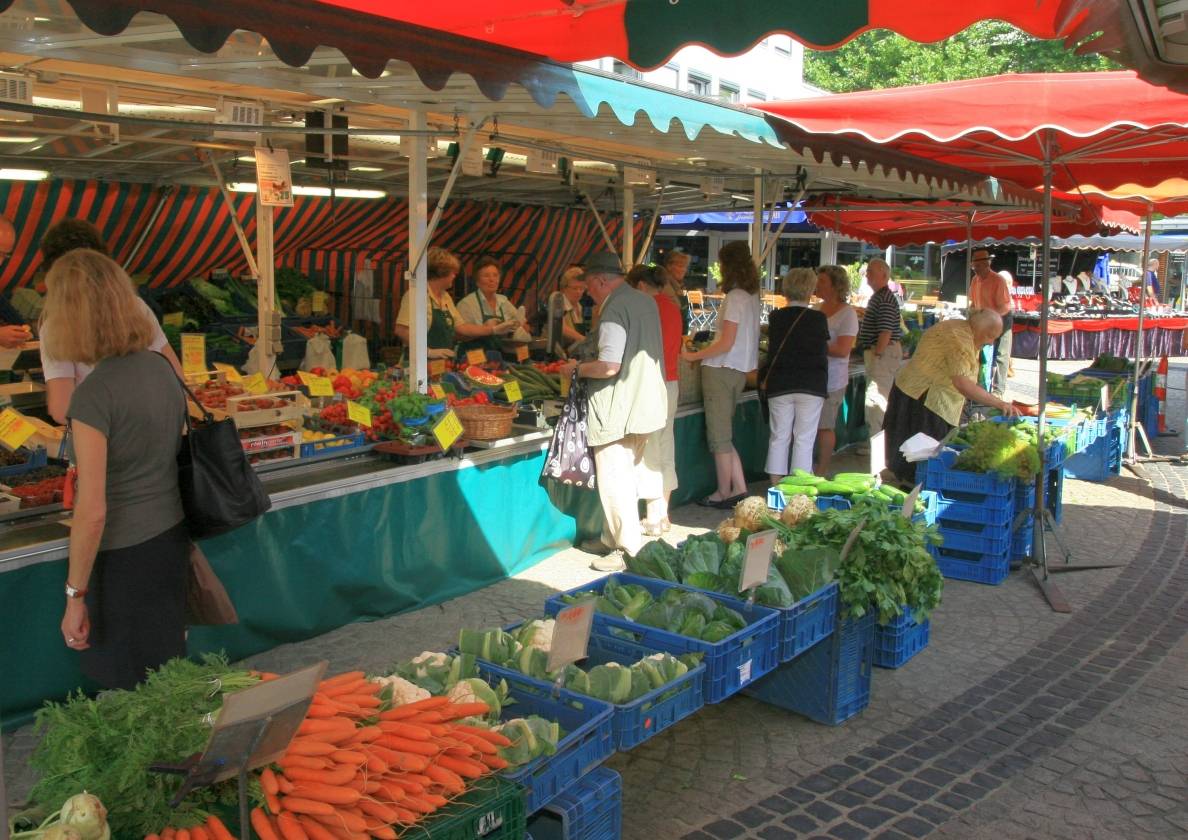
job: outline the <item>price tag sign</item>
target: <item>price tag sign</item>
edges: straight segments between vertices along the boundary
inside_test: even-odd
[[[306,383],[311,396],[318,397],[333,397],[335,394],[332,381],[328,377],[310,376],[309,381]]]
[[[258,372],[242,379],[242,386],[249,394],[258,395],[262,395],[268,391],[268,385],[263,373]]]
[[[367,407],[353,401],[347,401],[348,418],[352,421],[367,428],[372,428],[372,422],[371,411]]]
[[[318,313],[325,313],[327,310],[327,293],[322,291],[313,291],[312,296],[311,307],[313,312]]]
[[[1108,412],[1110,408],[1110,401],[1109,386],[1104,384],[1101,388],[1100,401],[1101,399],[1101,408],[1102,412]]]
[[[430,393],[437,399],[446,399],[446,393],[443,387],[439,384],[432,384],[430,387]]]
[[[183,312],[173,312],[171,313],[166,313],[163,317],[163,325],[179,328],[183,327],[185,317]]]
[[[314,375],[306,371],[297,370],[297,375],[303,385],[308,387],[311,383],[312,379],[315,379]]]
[[[869,442],[870,458],[870,474],[877,477],[886,467],[886,458],[884,438],[885,432],[881,431],[871,437]]]
[[[595,608],[595,599],[590,598],[562,610],[557,614],[546,669],[551,672],[586,658],[589,640]]]
[[[466,358],[469,365],[481,365],[487,362],[487,357],[485,351],[481,349],[467,351]]]
[[[522,392],[519,382],[510,378],[504,385],[504,390],[508,401],[513,403],[521,401],[522,397]]]
[[[237,369],[231,365],[223,363],[214,363],[214,369],[224,374],[228,382],[242,382],[243,377]]]
[[[908,495],[902,507],[902,513],[903,517],[910,520],[913,516],[915,512],[915,506],[920,494],[922,490],[922,485],[918,483]]]
[[[529,356],[529,351],[526,345],[521,344],[516,346],[515,351],[515,357],[518,362],[524,362],[528,360]]]
[[[184,374],[198,374],[207,372],[205,334],[199,333],[186,333],[181,335],[182,366]]]
[[[448,451],[461,436],[463,431],[462,425],[456,414],[452,409],[444,413],[441,419],[432,429],[433,434],[443,451]]]
[[[433,359],[428,362],[428,372],[430,376],[442,376],[446,371],[446,362],[442,359]]]
[[[0,443],[10,450],[15,450],[21,447],[37,430],[33,424],[18,412],[11,408],[6,408],[0,414]]]
[[[571,383],[571,379],[562,374],[560,378],[560,396],[565,399],[569,394]]]
[[[776,538],[776,530],[769,529],[749,536],[747,540],[745,557],[739,583],[739,591],[744,592],[755,587],[762,585],[767,581]]]

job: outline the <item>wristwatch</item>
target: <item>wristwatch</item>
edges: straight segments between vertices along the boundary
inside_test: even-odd
[[[68,582],[65,585],[65,594],[67,598],[76,599],[82,599],[87,593],[87,589],[77,589]]]

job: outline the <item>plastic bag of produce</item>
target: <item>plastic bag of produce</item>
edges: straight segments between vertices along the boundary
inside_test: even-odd
[[[344,337],[342,343],[342,369],[361,370],[367,370],[371,367],[369,357],[366,338],[356,333],[351,332]]]
[[[300,366],[301,370],[310,371],[317,367],[327,370],[337,369],[336,361],[330,346],[330,339],[324,335],[318,335],[307,341],[305,355]],[[355,369],[367,369],[364,367]]]

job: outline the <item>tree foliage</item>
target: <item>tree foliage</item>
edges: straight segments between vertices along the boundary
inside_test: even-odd
[[[1036,40],[1008,24],[996,21],[982,21],[945,40],[930,44],[918,43],[886,30],[869,31],[835,51],[805,51],[804,78],[810,84],[837,93],[968,79],[1007,73],[1092,71],[1118,69],[1118,65],[1099,55],[1078,55],[1067,49],[1060,40]]]

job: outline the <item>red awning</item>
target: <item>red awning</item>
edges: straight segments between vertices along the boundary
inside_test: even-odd
[[[1147,83],[1130,71],[1101,73],[1022,74],[757,105],[802,129],[842,135],[855,134],[908,153],[1037,188],[1043,185],[1044,144],[1052,148],[1055,188],[1069,193],[1091,186],[1107,191],[1128,185],[1127,194],[1156,189],[1170,179],[1183,178],[1188,168],[1188,97]]]
[[[365,76],[377,77],[389,59],[405,60],[421,69],[424,60],[434,73],[443,60],[479,59],[480,66],[489,64],[482,47],[568,62],[612,56],[642,69],[660,66],[680,47],[697,43],[725,56],[744,52],[772,33],[785,33],[813,49],[832,49],[871,29],[887,29],[921,42],[946,38],[983,19],[1003,20],[1039,38],[1063,38],[1070,49],[1100,52],[1139,71],[1154,82],[1188,88],[1184,66],[1172,64],[1159,55],[1163,32],[1124,0],[836,0],[827,3],[796,0],[493,0],[455,3],[399,3],[392,0],[238,0],[234,3],[187,0],[67,0],[82,20],[103,35],[121,32],[138,12],[150,10],[170,17],[193,46],[208,53],[218,49],[234,29],[261,33],[284,62],[303,65],[317,46],[338,47]],[[443,34],[472,44],[447,44],[445,56],[434,56],[434,38]],[[0,10],[7,9],[14,0],[0,0]],[[497,76],[499,68],[486,65],[486,71]]]
[[[971,240],[1018,238],[1041,235],[1042,230],[1042,209],[1034,207],[982,206],[966,202],[940,201],[897,202],[890,203],[867,199],[853,199],[842,196],[822,196],[807,202],[803,208],[812,223],[883,247],[912,245],[953,240]],[[1052,229],[1055,236],[1090,235],[1128,230],[1137,232],[1140,221],[1134,214],[1098,207],[1088,202],[1077,205],[1072,196],[1058,196]]]

